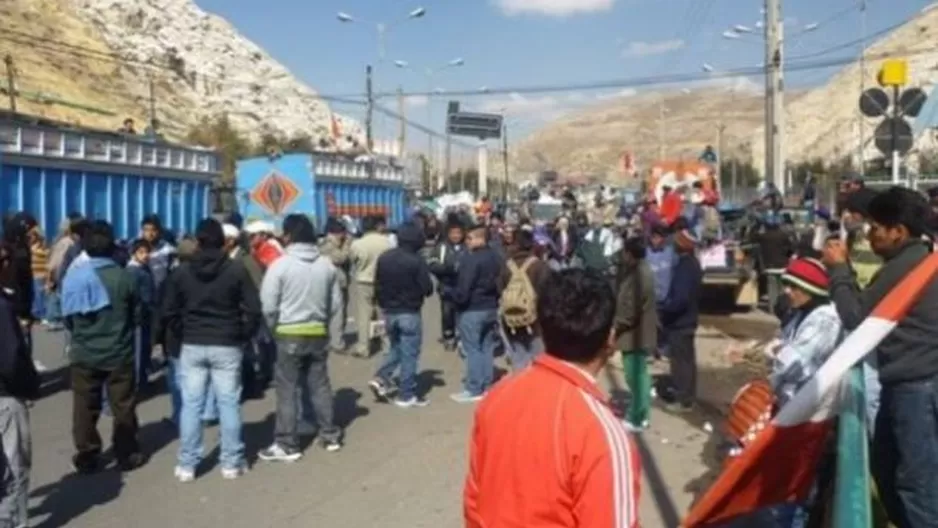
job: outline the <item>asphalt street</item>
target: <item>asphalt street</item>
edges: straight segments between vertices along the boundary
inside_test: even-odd
[[[337,355],[329,359],[339,421],[345,429],[345,449],[332,454],[312,445],[302,460],[288,465],[255,461],[249,473],[235,481],[222,480],[217,464],[217,429],[209,427],[205,436],[207,455],[196,482],[180,484],[173,477],[177,445],[175,431],[163,421],[171,409],[167,395],[159,394],[139,404],[142,445],[151,458],[146,466],[125,475],[112,468],[92,476],[76,476],[71,469],[71,396],[63,381],[65,373],[62,333],[35,332],[35,356],[47,367],[45,396],[32,407],[33,455],[31,521],[32,527],[163,528],[168,526],[245,528],[297,526],[328,528],[461,527],[461,493],[466,464],[466,447],[473,407],[452,403],[447,395],[460,389],[461,362],[454,353],[445,352],[439,344],[439,304],[432,298],[425,308],[421,384],[429,390],[429,407],[408,410],[374,402],[366,384],[381,358],[361,359]],[[707,416],[672,416],[655,409],[651,428],[638,441],[643,454],[645,483],[642,492],[642,520],[645,528],[675,527],[712,468],[705,461],[712,442]],[[271,441],[274,403],[272,390],[264,400],[251,400],[244,405],[244,434],[250,458]],[[725,348],[725,343],[700,341],[700,353]],[[611,368],[606,381],[615,392],[622,374]],[[99,425],[104,439],[110,438],[110,420],[104,417]]]

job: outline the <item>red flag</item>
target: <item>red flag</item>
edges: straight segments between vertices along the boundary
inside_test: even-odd
[[[730,459],[718,479],[690,511],[682,526],[692,528],[724,524],[736,518],[773,506],[804,501],[810,492],[827,437],[834,425],[838,387],[851,367],[859,362],[885,338],[918,300],[925,289],[938,275],[938,254],[931,254],[900,282],[876,307],[871,315],[841,343],[811,379],[782,408],[779,413],[736,458]]]

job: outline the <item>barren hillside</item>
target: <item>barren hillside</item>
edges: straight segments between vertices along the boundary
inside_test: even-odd
[[[202,117],[226,112],[238,129],[256,135],[265,125],[288,134],[305,133],[316,139],[330,135],[330,108],[316,97],[316,92],[221,18],[205,12],[189,0],[0,0],[0,56],[11,54],[15,66],[18,110],[96,127],[116,128],[125,117],[133,117],[142,129],[149,113],[149,83],[152,78],[156,115],[164,134],[179,138]],[[343,133],[360,137],[360,127],[352,121],[338,117]],[[0,109],[9,107],[7,96],[0,98]],[[0,90],[6,89],[6,81],[0,81]]]
[[[620,155],[626,151],[633,152],[639,166],[663,157],[697,156],[705,145],[716,145],[719,125],[724,124],[724,155],[751,160],[755,167],[761,168],[764,162],[764,100],[761,93],[733,91],[714,88],[687,92],[677,89],[608,101],[548,124],[517,145],[513,166],[520,175],[550,168],[566,173],[604,173],[613,177],[620,173]],[[877,121],[860,117],[857,103],[860,92],[860,65],[855,63],[846,66],[823,85],[800,93],[788,93],[786,99],[786,157],[791,162],[819,159],[831,162],[859,153],[861,122],[866,143],[865,160],[871,160],[879,155],[870,141]],[[929,94],[938,79],[938,8],[921,14],[876,42],[867,50],[866,87],[875,86],[877,73],[886,55],[908,58],[912,86],[922,87]],[[847,49],[818,58],[829,59],[849,55],[851,50]],[[919,142],[933,143],[933,136],[926,135]],[[661,107],[667,109],[661,121]]]

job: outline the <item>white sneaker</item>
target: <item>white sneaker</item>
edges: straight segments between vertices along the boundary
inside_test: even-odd
[[[182,483],[191,482],[195,479],[195,473],[193,470],[184,468],[177,466],[174,470],[174,475],[177,480]]]
[[[240,477],[244,474],[245,470],[243,467],[237,467],[235,468],[222,468],[221,473],[222,477],[227,480],[232,480],[236,479]]]
[[[405,400],[403,399],[397,398],[392,402],[398,407],[403,408],[424,407],[429,405],[429,401],[423,397],[412,396],[411,398]]]

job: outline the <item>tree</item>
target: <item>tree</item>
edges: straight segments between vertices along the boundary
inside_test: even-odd
[[[187,141],[193,144],[214,149],[219,155],[223,183],[229,185],[234,182],[236,168],[238,160],[251,155],[253,150],[250,141],[233,128],[227,114],[222,114],[214,117],[204,117],[194,126],[190,130],[187,135]]]

